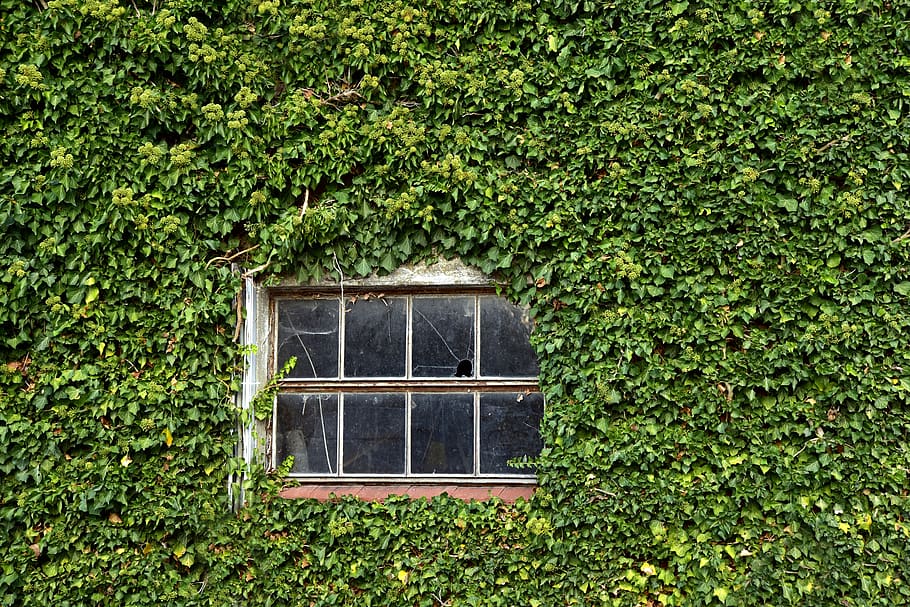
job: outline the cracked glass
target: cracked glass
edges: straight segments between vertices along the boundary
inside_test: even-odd
[[[469,393],[434,393],[432,394],[412,394],[411,405],[411,471],[416,474],[472,474],[474,467],[473,421],[474,415],[474,395]]]
[[[525,466],[515,467],[508,464],[509,460],[536,457],[542,448],[542,442],[539,432],[539,427],[543,414],[544,399],[542,393],[483,393],[480,397],[480,454],[481,474],[533,474],[533,469]]]
[[[407,300],[403,298],[372,297],[368,299],[364,298],[356,298],[345,306],[344,371],[345,377],[404,377],[406,360],[407,314]]]
[[[294,456],[294,462],[290,472],[297,474],[334,474],[337,470],[338,395],[334,394],[290,394],[284,393],[277,396],[277,410],[276,455],[279,466],[289,456]]]
[[[484,377],[536,377],[539,372],[537,358],[530,344],[530,337],[533,325],[528,311],[498,297],[480,297],[480,375]]]
[[[539,429],[545,399],[536,389],[538,362],[529,342],[533,324],[528,311],[492,294],[417,294],[358,292],[345,298],[317,294],[300,298],[280,297],[275,306],[277,324],[274,369],[278,369],[293,355],[298,362],[289,375],[279,380],[282,390],[276,400],[273,449],[275,466],[293,455],[292,474],[317,478],[373,476],[380,477],[471,477],[502,478],[533,477],[534,469],[521,461],[538,455],[542,446]]]
[[[343,444],[343,469],[345,474],[403,474],[405,470],[405,394],[391,393],[371,393],[369,394],[345,394],[343,407],[344,413]]]
[[[281,300],[278,304],[278,315],[276,368],[280,369],[292,356],[297,358],[296,364],[287,378],[334,378],[338,376],[339,342],[339,300],[334,299],[321,299]]]
[[[472,377],[475,346],[474,331],[475,297],[415,297],[412,302],[412,376],[417,377]]]

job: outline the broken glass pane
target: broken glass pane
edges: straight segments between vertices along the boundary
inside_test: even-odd
[[[344,474],[403,474],[405,466],[405,395],[377,393],[363,394],[346,394],[344,396],[343,464]]]
[[[277,400],[276,433],[276,459],[278,466],[289,456],[294,455],[294,463],[290,472],[304,474],[334,474],[337,470],[338,396],[333,394],[279,394]]]
[[[417,377],[438,377],[473,376],[474,344],[474,305],[475,301],[473,297],[415,297],[413,301],[412,330],[412,376]]]
[[[533,324],[527,311],[501,298],[495,297],[480,297],[480,375],[484,377],[533,377],[538,375],[539,371],[536,355],[530,345],[529,340]]]
[[[279,370],[291,356],[297,357],[297,364],[287,378],[333,378],[338,376],[339,320],[339,301],[335,299],[306,299],[302,300],[282,300],[278,301],[277,366]]]
[[[543,413],[544,396],[539,393],[483,393],[480,398],[480,453],[482,474],[533,474],[533,469],[526,467],[513,467],[508,465],[508,460],[525,457],[533,458],[537,456],[542,448],[542,441],[539,434],[539,426]]]
[[[407,314],[406,298],[385,298],[373,297],[369,299],[360,298],[346,304],[345,315],[345,331],[344,368],[346,377],[403,377],[405,373]]]
[[[474,444],[473,420],[474,398],[472,394],[447,393],[412,394],[411,415],[411,471],[416,474],[473,474]]]

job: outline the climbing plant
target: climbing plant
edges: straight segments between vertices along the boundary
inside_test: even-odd
[[[910,6],[886,0],[549,0],[545,1],[255,0],[202,3],[183,0],[0,0],[0,577],[0,604],[617,605],[892,605],[910,602],[910,373],[905,334],[910,330],[910,27]],[[232,454],[243,353],[237,344],[239,274],[253,271],[258,279],[360,276],[438,257],[458,257],[496,278],[508,296],[532,307],[546,408],[536,496],[518,504],[391,498],[385,502],[284,500],[279,475],[251,469],[243,509],[231,511],[227,478],[243,466]]]

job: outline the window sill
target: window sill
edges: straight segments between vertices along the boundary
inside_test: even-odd
[[[288,499],[316,499],[320,501],[328,501],[344,496],[354,496],[365,501],[384,501],[387,497],[406,495],[412,499],[426,498],[430,499],[438,495],[447,494],[451,497],[467,501],[481,501],[497,497],[507,503],[513,503],[519,499],[530,500],[536,489],[536,485],[458,485],[454,484],[440,485],[414,484],[355,484],[337,485],[309,484],[284,489],[279,496]]]

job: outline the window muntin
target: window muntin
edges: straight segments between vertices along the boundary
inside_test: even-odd
[[[276,403],[273,443],[274,465],[294,454],[293,477],[341,480],[376,478],[511,480],[534,479],[531,468],[508,466],[509,460],[536,456],[541,447],[538,426],[543,413],[543,397],[537,390],[537,361],[528,342],[532,324],[526,311],[492,294],[394,294],[385,296],[366,293],[345,297],[325,293],[308,296],[275,297],[274,366],[279,369],[293,355],[298,363],[281,383]]]

